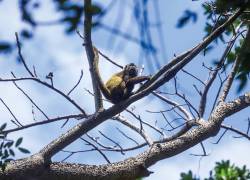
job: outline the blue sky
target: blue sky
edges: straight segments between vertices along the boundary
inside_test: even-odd
[[[86,56],[82,46],[82,41],[76,33],[70,36],[65,36],[63,26],[50,26],[48,27],[41,27],[36,30],[35,37],[32,41],[25,43],[23,49],[23,54],[29,66],[35,65],[39,76],[43,79],[49,72],[54,71],[54,81],[57,88],[67,92],[72,88],[79,78],[81,70],[83,70],[83,80],[81,84],[71,96],[89,113],[93,112],[93,98],[84,89],[86,88],[91,90],[91,85]],[[191,156],[191,153],[198,154],[202,153],[202,148],[198,145],[174,157],[163,160],[159,162],[149,169],[155,172],[149,177],[144,179],[149,180],[179,179],[179,174],[190,170],[202,177],[208,176],[209,170],[213,168],[216,161],[224,159],[229,159],[237,165],[242,166],[245,164],[250,168],[250,157],[247,152],[250,148],[250,143],[244,139],[238,139],[232,138],[232,134],[228,133],[217,146],[212,144],[220,137],[211,138],[204,142],[209,156],[203,158]],[[205,20],[201,6],[202,1],[185,1],[181,0],[171,1],[162,1],[160,3],[160,9],[163,34],[164,41],[166,45],[166,50],[159,52],[159,61],[161,65],[165,64],[173,56],[191,48],[203,39],[204,33],[204,26]],[[51,117],[62,115],[77,113],[77,110],[68,103],[60,96],[43,87],[32,82],[19,83],[19,84],[41,107]],[[36,127],[10,134],[10,138],[24,137],[24,145],[34,153],[40,150],[42,147],[77,123],[77,120],[72,120],[62,130],[60,127],[63,122],[49,124],[41,127]],[[33,122],[32,109],[31,103],[10,83],[0,83],[0,97],[5,100],[22,123],[27,124]],[[17,2],[13,0],[11,1],[3,1],[0,5],[0,21],[1,25],[0,36],[0,40],[6,40],[15,41],[14,33],[26,25],[20,22],[20,15],[17,8]],[[93,32],[93,40],[94,44],[112,59],[119,61],[119,64],[125,65],[132,60],[137,60],[139,50],[137,45],[130,43],[121,51],[117,50],[117,46],[111,51],[108,47],[109,39],[109,34],[101,29]],[[10,72],[13,71],[19,77],[28,76],[22,65],[16,63],[15,59],[17,52],[6,56],[0,55],[0,78],[10,77]],[[192,63],[185,68],[200,76],[201,79],[206,80],[208,73],[200,66],[203,61],[208,62],[222,54],[225,45],[222,44],[206,57],[198,55]],[[149,98],[140,100],[132,105],[137,107],[136,112],[141,113],[143,118],[150,123],[154,119],[160,119],[161,117],[145,113],[145,110],[153,110],[166,109],[165,105]],[[190,9],[199,13],[199,18],[197,24],[190,24],[182,29],[176,29],[176,24],[178,19],[186,9]],[[69,162],[74,162],[96,164],[101,164],[106,162],[96,152],[87,154],[77,154],[68,159]],[[194,103],[198,102],[194,90],[191,90],[194,80],[181,74],[178,78],[181,87]],[[55,19],[61,15],[53,14],[53,8],[49,0],[45,0],[41,10],[36,13],[36,18],[40,20],[46,20]],[[225,121],[225,123],[233,125],[238,128],[246,129],[247,125],[246,119],[249,114],[249,107],[247,109]],[[129,131],[118,123],[107,121],[89,133],[92,135],[98,134],[98,129],[110,135],[115,132],[115,127],[123,128],[128,134],[133,135],[133,133]],[[100,61],[100,67],[106,67],[101,69],[104,79],[108,78],[112,72],[119,70],[105,61]],[[122,26],[126,27],[129,23],[131,12],[129,9],[130,5],[129,2],[124,6],[126,14],[122,20]],[[0,104],[1,123],[8,122],[11,117],[2,104]],[[84,148],[83,142],[77,141],[65,149],[78,150]],[[124,159],[122,155],[107,153],[113,162]],[[105,20],[106,23],[113,22],[116,17],[110,12]],[[60,153],[53,158],[58,161],[64,158],[66,154]],[[35,109],[35,119],[43,119],[42,115]],[[129,152],[126,157],[133,156],[141,151]],[[214,97],[216,85],[208,96]],[[235,97],[235,89],[233,89],[229,98]],[[158,48],[160,49],[157,37],[153,37]],[[120,39],[115,42],[116,45],[124,42]],[[144,74],[152,73],[146,68]],[[8,128],[15,127],[10,122]],[[137,32],[131,28],[131,34]],[[98,1],[104,4],[109,1]],[[18,158],[23,156],[23,154],[18,154]],[[122,138],[118,137],[118,141],[122,141]],[[162,57],[168,57],[164,60]],[[156,135],[150,132],[152,136]],[[117,7],[114,11],[118,11]],[[249,86],[245,90],[249,90]],[[166,87],[170,89],[173,87]]]

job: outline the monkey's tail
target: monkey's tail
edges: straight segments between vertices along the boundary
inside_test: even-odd
[[[105,85],[102,80],[100,75],[98,63],[99,63],[99,55],[98,50],[97,48],[93,46],[94,55],[93,68],[95,74],[95,78],[97,81],[100,89],[102,93],[106,99],[111,100],[111,96],[109,90]]]

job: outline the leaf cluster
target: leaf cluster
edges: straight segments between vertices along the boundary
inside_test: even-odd
[[[232,164],[231,164],[229,160],[224,161],[223,159],[221,162],[216,162],[216,164],[213,170],[211,172],[210,170],[210,175],[207,179],[206,177],[205,180],[246,180],[250,179],[250,170],[246,168],[245,164],[242,168],[241,168]],[[192,171],[188,171],[188,173],[181,173],[181,180],[200,180],[200,178],[198,178],[194,175]]]
[[[0,167],[3,171],[4,170],[6,166],[6,162],[7,163],[13,160],[14,160],[16,150],[20,151],[22,153],[27,154],[31,152],[25,148],[20,146],[22,144],[23,140],[23,138],[21,137],[16,140],[11,140],[7,139],[7,135],[3,133],[4,130],[7,126],[7,124],[5,123],[0,126]]]

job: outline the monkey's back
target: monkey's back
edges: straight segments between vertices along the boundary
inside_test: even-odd
[[[127,91],[125,82],[123,81],[122,77],[115,75],[113,76],[106,82],[106,86],[110,92],[111,94],[112,99],[110,99],[113,103],[117,103],[124,99],[127,93],[126,91]]]

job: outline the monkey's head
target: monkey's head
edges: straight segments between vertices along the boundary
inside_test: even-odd
[[[133,63],[129,63],[131,64],[127,64],[124,68],[124,74],[130,77],[131,78],[138,76],[138,70],[137,66]]]

